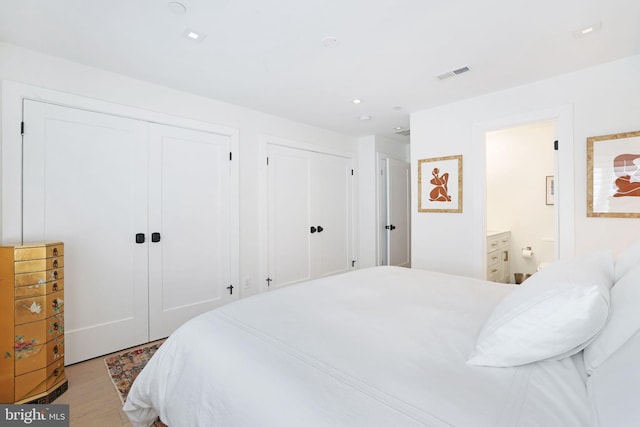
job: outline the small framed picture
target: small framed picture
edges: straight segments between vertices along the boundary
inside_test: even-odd
[[[425,159],[418,160],[418,212],[431,212],[462,213],[462,155]]]
[[[640,131],[631,132],[591,137],[587,138],[587,217],[597,217],[640,218]]]
[[[546,205],[554,205],[555,186],[554,185],[554,176],[546,176]]]

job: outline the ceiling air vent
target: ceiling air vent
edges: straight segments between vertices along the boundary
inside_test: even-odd
[[[403,130],[395,132],[397,135],[406,136],[410,136],[410,130],[408,129],[404,130]]]
[[[471,70],[470,69],[467,65],[463,67],[441,74],[436,77],[440,80],[444,80],[467,72]]]

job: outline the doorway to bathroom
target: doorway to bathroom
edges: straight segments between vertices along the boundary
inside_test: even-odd
[[[556,157],[554,148],[557,120],[545,120],[537,122],[490,131],[485,133],[486,188],[487,276],[491,279],[491,271],[501,271],[494,280],[512,283],[520,283],[529,275],[534,273],[539,267],[556,259],[555,249],[557,236],[556,225],[558,198],[556,192]]]

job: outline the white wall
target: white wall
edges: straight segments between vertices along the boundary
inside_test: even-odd
[[[540,263],[554,261],[554,205],[546,205],[546,176],[554,175],[554,155],[553,146],[555,126],[555,121],[546,121],[538,123],[490,132],[486,135],[486,182],[487,230],[510,231],[511,238],[510,265],[510,282],[514,282],[513,272],[534,273]],[[523,258],[521,249],[525,247],[531,247],[534,252],[533,258]]]
[[[0,42],[0,80],[7,80],[156,112],[238,129],[239,133],[240,191],[239,211],[240,249],[240,277],[249,280],[249,288],[241,290],[244,296],[258,291],[259,270],[259,206],[263,205],[258,187],[260,166],[263,159],[259,156],[261,135],[269,135],[303,143],[351,152],[355,152],[355,139],[344,135],[218,101],[97,69]]]
[[[483,187],[485,171],[483,153],[476,145],[485,143],[474,136],[483,123],[503,121],[510,117],[536,116],[538,112],[556,109],[573,112],[568,115],[570,124],[561,124],[563,135],[573,135],[569,138],[560,139],[560,150],[572,147],[568,156],[571,162],[564,170],[574,170],[570,179],[564,179],[565,187],[559,189],[559,204],[572,207],[570,215],[560,218],[560,229],[571,230],[571,236],[563,239],[571,244],[563,251],[580,254],[599,249],[610,249],[617,253],[640,236],[639,219],[586,218],[586,137],[639,130],[640,104],[640,56],[635,56],[550,79],[415,113],[411,117],[411,152],[412,170],[416,172],[418,159],[463,154],[464,195],[463,214],[417,213],[417,187],[412,190],[413,233],[412,246],[412,267],[481,277],[484,255],[479,244],[485,231],[484,216],[485,207]]]

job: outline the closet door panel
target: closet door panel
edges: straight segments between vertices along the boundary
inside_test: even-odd
[[[314,165],[316,174],[314,196],[318,202],[317,214],[315,217],[323,229],[318,235],[316,271],[315,278],[345,272],[351,270],[352,252],[351,248],[352,242],[351,229],[352,213],[351,215],[352,191],[351,159],[334,155],[316,154],[316,159]]]
[[[312,234],[310,227],[319,224],[312,224],[311,217],[313,207],[311,188],[312,159],[311,152],[270,144],[268,148],[268,225],[269,275],[272,280],[270,284],[271,288],[312,279],[311,243],[313,238],[318,236],[316,232]]]
[[[27,100],[24,104],[25,129],[23,163],[23,236],[25,242],[49,240],[59,240],[65,242],[65,333],[65,362],[69,364],[141,343],[147,340],[147,246],[135,244],[135,233],[146,233],[146,193],[146,127],[133,120]]]
[[[150,318],[150,340],[165,337],[187,320],[237,297],[238,289],[231,295],[226,287],[230,285],[229,230],[229,140],[226,136],[160,125],[150,125],[150,174],[149,233],[160,233],[160,242],[149,241],[150,261],[150,296],[149,300]]]
[[[410,168],[408,163],[394,159],[387,159],[387,213],[388,223],[393,225],[396,228],[387,232],[388,236],[388,255],[389,265],[406,267],[410,267]]]

